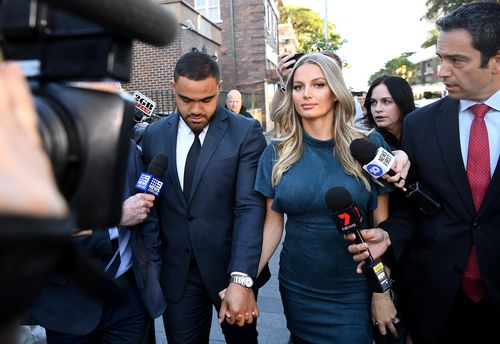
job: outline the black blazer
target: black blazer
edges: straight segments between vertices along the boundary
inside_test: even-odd
[[[255,176],[259,158],[267,143],[257,121],[233,113],[219,106],[211,122],[203,143],[193,180],[192,190],[189,200],[185,199],[178,178],[176,162],[176,148],[179,114],[175,113],[148,127],[143,136],[143,158],[147,165],[157,153],[164,152],[169,158],[169,165],[165,176],[166,188],[143,227],[153,226],[159,231],[161,240],[160,253],[162,260],[161,284],[167,301],[175,302],[182,297],[189,270],[191,255],[194,256],[213,304],[220,304],[218,293],[229,284],[229,272],[233,271],[244,272],[255,278],[261,253],[263,224],[265,212],[265,202],[261,195],[254,191]]]
[[[409,321],[410,329],[419,333],[425,338],[434,339],[439,335],[461,283],[462,278],[472,245],[476,247],[481,274],[489,299],[500,313],[500,271],[498,253],[498,245],[500,238],[500,167],[497,165],[479,212],[476,214],[460,148],[458,118],[459,102],[447,97],[416,111],[406,117],[404,123],[403,150],[407,152],[412,163],[410,179],[421,181],[441,201],[442,209],[432,216],[425,215],[408,206],[396,212],[381,227],[387,230],[390,235],[394,257],[399,260],[398,267],[400,274],[401,289],[400,294],[403,308]]]

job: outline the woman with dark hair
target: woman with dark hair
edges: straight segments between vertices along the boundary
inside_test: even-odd
[[[373,128],[381,134],[392,150],[400,149],[402,134],[402,125],[404,117],[415,109],[412,90],[410,86],[406,80],[398,76],[389,76],[385,75],[376,79],[371,85],[367,93],[364,105],[367,110],[366,114],[363,118],[363,125],[368,128]],[[372,319],[374,326],[373,330],[374,340],[375,344],[405,344],[407,332],[405,321],[401,314],[397,314],[398,323],[395,326],[398,334],[397,338],[392,331],[386,331],[385,326],[394,316],[397,306],[396,294],[391,290],[392,303],[388,302],[387,299],[375,294],[372,299]],[[401,193],[390,193],[390,202],[389,213],[394,212],[395,208],[402,202],[401,197],[403,197]],[[397,279],[397,269],[393,269],[391,277]],[[393,289],[397,289],[397,281],[395,281]]]
[[[368,128],[374,128],[381,134],[392,149],[399,149],[402,136],[402,124],[404,117],[415,109],[412,90],[410,86],[406,80],[398,76],[389,76],[385,75],[376,79],[371,85],[367,93],[364,105],[367,110],[366,114],[363,118],[363,124]]]

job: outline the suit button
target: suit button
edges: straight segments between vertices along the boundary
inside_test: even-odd
[[[188,221],[191,221],[195,219],[195,217],[191,215],[188,217]]]
[[[463,271],[464,270],[456,266],[454,266],[453,269],[455,272],[461,274]]]
[[[480,225],[476,222],[474,222],[472,226],[473,231],[474,230],[478,230],[480,229]]]

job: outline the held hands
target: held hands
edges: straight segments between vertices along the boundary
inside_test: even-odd
[[[221,323],[225,320],[231,325],[235,324],[239,326],[244,326],[245,324],[252,324],[254,320],[259,316],[259,312],[253,291],[251,288],[247,288],[235,283],[230,283],[228,287],[220,292],[219,295],[222,301],[219,313],[219,323]]]
[[[353,257],[354,261],[358,262],[357,271],[358,273],[362,273],[362,265],[364,264],[364,260],[368,258],[371,252],[372,257],[375,259],[381,256],[391,244],[389,236],[387,232],[380,228],[372,228],[370,229],[360,230],[360,234],[365,242],[360,244],[352,244],[348,246],[348,251],[354,255]],[[348,240],[354,241],[356,237],[354,233],[350,233],[343,236]]]
[[[120,223],[121,226],[133,226],[143,222],[147,217],[150,211],[150,208],[153,207],[155,196],[150,194],[144,193],[138,193],[128,198],[123,202],[122,209],[122,215]]]
[[[394,165],[390,168],[396,173],[393,177],[386,174],[381,177],[390,183],[394,183],[395,186],[402,189],[404,191],[406,191],[405,184],[407,175],[411,165],[408,156],[403,150],[397,150],[392,152],[395,157]]]
[[[386,328],[390,331],[394,337],[397,337],[398,335],[395,325],[399,320],[396,316],[397,312],[393,302],[390,295],[391,289],[383,293],[373,293],[372,296],[371,311],[372,309],[372,319],[373,325],[378,326],[379,332],[383,335],[387,334]]]

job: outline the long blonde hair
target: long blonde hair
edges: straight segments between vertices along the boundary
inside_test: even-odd
[[[275,112],[276,142],[275,147],[278,159],[272,170],[272,186],[277,185],[283,174],[295,163],[299,160],[303,153],[303,129],[300,116],[295,109],[292,95],[293,89],[293,81],[296,70],[305,64],[315,64],[320,67],[330,88],[338,100],[334,106],[334,113],[332,127],[335,144],[332,154],[340,163],[347,174],[354,176],[364,184],[367,190],[371,190],[370,180],[363,171],[359,163],[352,156],[349,149],[349,145],[354,139],[366,137],[369,132],[356,128],[353,123],[355,112],[354,100],[346,86],[339,67],[331,58],[319,53],[310,53],[302,57],[295,65],[288,79],[285,99]]]

